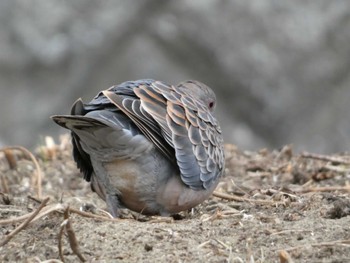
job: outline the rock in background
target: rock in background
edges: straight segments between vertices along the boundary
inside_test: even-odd
[[[212,87],[217,92],[219,103],[218,110],[226,141],[247,149],[257,149],[261,147],[278,147],[286,143],[293,143],[296,149],[323,152],[345,151],[350,148],[350,72],[350,1],[315,1],[260,1],[206,1],[200,0],[158,1],[154,0],[132,1],[97,1],[87,0],[65,1],[4,0],[0,2],[0,108],[1,112],[0,139],[1,144],[16,144],[32,147],[39,143],[46,134],[57,135],[64,132],[49,119],[50,115],[68,113],[71,105],[79,96],[88,101],[100,90],[127,80],[152,78],[174,83],[187,79],[198,79]]]

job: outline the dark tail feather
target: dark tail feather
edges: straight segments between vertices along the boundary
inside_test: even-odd
[[[86,117],[87,116],[71,115],[54,115],[50,117],[52,118],[51,119],[59,125],[64,128],[72,130],[72,128],[78,129],[81,128],[97,126],[105,126],[107,125],[94,118]]]

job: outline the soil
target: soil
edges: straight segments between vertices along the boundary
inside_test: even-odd
[[[40,146],[34,154],[41,171],[41,176],[32,157],[21,148],[5,148],[0,154],[0,262],[77,262],[82,259],[91,262],[350,262],[350,154],[336,154],[328,156],[304,153],[294,154],[291,146],[288,145],[279,150],[270,151],[265,149],[255,152],[242,151],[233,145],[226,145],[226,173],[212,197],[190,211],[183,212],[171,218],[161,217],[150,217],[124,210],[121,219],[110,219],[105,211],[106,206],[90,188],[89,184],[84,181],[72,160],[69,137],[63,136],[59,144],[53,144],[51,138],[47,138],[45,146]],[[40,212],[33,220],[27,217],[35,211]],[[26,225],[20,232],[14,232],[26,221]],[[46,197],[50,198],[47,204],[43,204]],[[44,207],[39,211],[40,203]]]

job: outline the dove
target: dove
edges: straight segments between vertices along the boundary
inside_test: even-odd
[[[88,104],[79,99],[72,106],[70,115],[55,115],[51,117],[57,124],[71,131],[73,150],[73,157],[85,180],[90,182],[92,190],[106,202],[107,208],[113,217],[120,217],[120,208],[126,208],[147,215],[169,216],[192,208],[203,202],[212,194],[224,172],[225,162],[222,133],[219,123],[213,114],[216,106],[216,97],[211,88],[196,80],[185,81],[175,86],[151,79],[145,79],[134,81],[128,81],[99,92]]]

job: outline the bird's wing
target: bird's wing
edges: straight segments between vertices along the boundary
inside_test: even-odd
[[[199,189],[208,188],[215,182],[217,177],[221,174],[224,166],[221,130],[216,120],[199,99],[192,95],[184,93],[176,87],[168,85],[159,81],[154,81],[146,84],[141,84],[133,87],[133,91],[136,96],[126,96],[119,91],[111,89],[103,91],[103,95],[119,109],[125,113],[137,126],[147,138],[151,140],[160,151],[171,160],[173,160],[175,151],[176,162],[181,172],[181,178],[184,183],[193,189]]]
[[[85,180],[90,181],[93,171],[90,154],[95,154],[113,151],[115,158],[128,158],[139,151],[145,146],[152,146],[151,141],[175,164],[174,157],[174,150],[164,139],[161,135],[161,130],[157,123],[150,117],[148,122],[146,118],[149,116],[145,112],[145,117],[139,116],[148,124],[145,124],[149,132],[141,128],[139,122],[137,126],[133,120],[125,114],[100,91],[91,102],[84,104],[80,98],[74,103],[71,109],[71,115],[59,115],[50,117],[59,125],[72,131],[73,157],[76,162],[78,167],[84,175]],[[109,90],[114,92],[124,99],[139,100],[132,89],[142,84],[143,85],[149,85],[153,80],[128,81],[116,86],[112,86]],[[114,135],[115,141],[107,140],[108,133],[111,139]],[[150,141],[146,140],[143,135],[146,135]],[[112,156],[108,153],[106,158]],[[91,151],[92,147],[97,150]],[[137,141],[142,138],[144,141]],[[128,145],[135,142],[137,142],[133,145]],[[140,130],[143,132],[141,136]],[[132,149],[134,145],[135,149]]]
[[[133,121],[140,130],[169,160],[174,161],[174,150],[168,142],[166,137],[164,137],[162,133],[162,129],[159,124],[155,121],[154,116],[150,116],[150,115],[141,105],[141,100],[137,97],[126,96],[119,94],[113,92],[108,90],[102,92],[111,102],[127,116]],[[159,110],[159,114],[165,114],[160,111],[165,111],[166,101],[160,101],[154,98],[154,103],[158,105]]]

